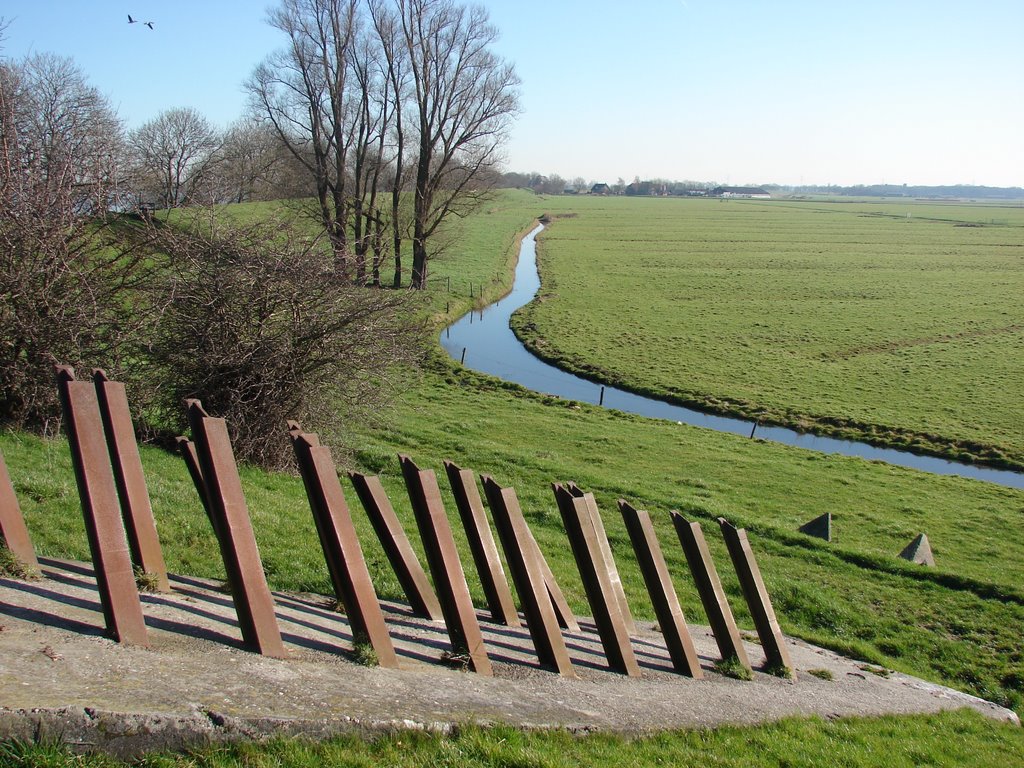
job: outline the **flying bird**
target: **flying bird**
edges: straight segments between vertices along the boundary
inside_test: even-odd
[[[153,30],[154,28],[154,23],[152,22],[147,22],[143,23],[150,29]]]
[[[138,20],[132,18],[130,14],[128,14],[128,23],[131,24],[138,23]]]

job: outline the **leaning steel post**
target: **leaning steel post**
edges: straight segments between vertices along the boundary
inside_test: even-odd
[[[274,604],[263,569],[225,421],[208,415],[199,400],[186,400],[187,413],[208,497],[211,515],[216,521],[215,529],[219,532],[218,540],[244,642],[264,656],[287,658],[274,610]]]
[[[771,601],[746,534],[745,529],[738,529],[723,518],[718,518],[719,524],[738,577],[743,594],[749,609],[766,656],[768,666],[785,672],[790,677],[795,677],[795,671],[772,605]]]
[[[148,645],[146,626],[124,527],[114,478],[104,437],[104,430],[95,388],[90,382],[75,380],[73,368],[57,366],[57,384],[98,587],[107,630],[122,644]]]

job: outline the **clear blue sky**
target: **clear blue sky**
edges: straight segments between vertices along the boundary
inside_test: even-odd
[[[732,183],[886,183],[1024,186],[1024,0],[807,2],[726,0],[484,0],[502,36],[497,51],[514,62],[522,80],[522,107],[506,152],[510,169],[584,177],[589,181],[658,177]],[[282,43],[280,34],[264,23],[268,2],[108,0],[2,0],[0,13],[9,23],[1,54],[15,59],[31,51],[70,56],[112,103],[130,128],[171,107],[193,106],[221,126],[241,115],[246,101],[241,85],[256,64]],[[126,23],[128,14],[155,24],[154,30]]]

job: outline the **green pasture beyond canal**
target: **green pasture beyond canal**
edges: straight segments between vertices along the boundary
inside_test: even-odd
[[[970,460],[979,457],[996,464],[1024,467],[1024,204],[999,206],[905,201],[800,201],[565,197],[536,201],[553,215],[550,227],[540,237],[541,298],[513,318],[517,333],[544,357],[595,380],[713,410]]]

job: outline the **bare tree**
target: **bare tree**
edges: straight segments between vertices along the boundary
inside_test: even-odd
[[[355,93],[358,101],[354,117],[354,139],[352,149],[352,191],[354,243],[357,282],[366,282],[367,255],[373,252],[372,280],[375,285],[380,285],[380,264],[383,245],[382,239],[384,225],[377,201],[386,144],[388,122],[392,105],[389,98],[390,84],[382,67],[379,49],[368,36],[361,36],[350,49],[350,65]]]
[[[404,113],[410,88],[408,57],[402,40],[400,19],[389,0],[369,0],[370,15],[380,48],[382,67],[386,92],[385,99],[390,99],[391,107],[386,120],[386,128],[391,138],[392,154],[388,161],[390,172],[390,225],[394,268],[392,286],[399,289],[402,284],[402,246],[406,229],[402,203],[402,198],[407,176],[406,152],[406,122]]]
[[[315,180],[319,220],[330,239],[334,254],[336,272],[348,274],[351,268],[349,229],[351,225],[351,201],[348,188],[347,164],[354,133],[358,100],[349,83],[350,51],[355,44],[358,27],[359,0],[282,0],[281,5],[270,11],[269,22],[288,36],[288,48],[273,54],[255,70],[247,83],[253,108],[272,125],[282,142]]]
[[[207,175],[210,179],[209,185],[215,189],[214,199],[219,202],[242,202],[273,198],[281,186],[281,176],[287,161],[284,155],[285,150],[274,131],[260,121],[251,117],[240,119],[230,126],[225,133],[220,147],[212,157]]]
[[[9,80],[7,125],[16,137],[17,150],[24,163],[21,181],[44,184],[53,194],[67,193],[71,205],[77,209],[97,208],[105,210],[116,192],[124,141],[121,123],[105,98],[86,82],[86,78],[70,59],[44,53],[29,56],[19,64],[5,67]]]
[[[408,53],[417,122],[417,151],[414,204],[412,285],[425,289],[428,277],[428,240],[449,215],[463,213],[477,198],[479,180],[500,160],[499,154],[509,122],[518,110],[518,78],[512,65],[500,59],[489,49],[497,37],[497,31],[489,22],[486,10],[479,6],[462,6],[450,0],[397,0],[404,43]]]
[[[137,167],[137,185],[141,191],[154,196],[153,204],[163,208],[177,207],[199,196],[207,164],[222,142],[216,131],[206,118],[193,108],[186,107],[167,110],[129,134],[129,142],[135,156]]]
[[[114,232],[107,208],[117,201],[122,130],[114,111],[69,59],[39,54],[16,64],[0,61],[0,420],[22,426],[44,426],[57,411],[53,372],[54,363],[103,365],[117,371],[138,318],[124,296],[146,278],[141,251],[132,249],[123,235]]]

